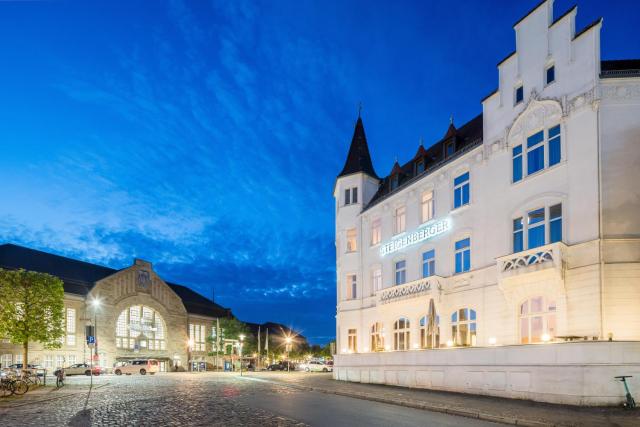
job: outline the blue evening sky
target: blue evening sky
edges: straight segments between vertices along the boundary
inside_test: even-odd
[[[420,136],[431,144],[445,133],[451,113],[458,125],[481,112],[480,99],[497,87],[497,62],[514,49],[513,24],[539,0],[458,2],[394,1],[134,1],[74,2],[54,1],[0,1],[0,183],[0,242],[12,242],[117,268],[129,266],[134,256],[150,260],[163,278],[186,285],[210,297],[215,286],[216,300],[246,321],[278,321],[301,329],[312,342],[325,343],[335,335],[335,261],[332,187],[346,157],[359,101],[363,101],[363,119],[377,173],[387,175],[396,155],[401,163],[414,155]],[[603,15],[602,59],[640,58],[640,1],[581,1],[578,6],[578,29]],[[556,17],[572,5],[570,0],[557,0]]]

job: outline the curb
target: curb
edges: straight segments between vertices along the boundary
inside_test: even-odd
[[[381,403],[385,403],[400,406],[442,413],[469,418],[511,425],[515,425],[531,427],[563,427],[567,425],[563,424],[556,424],[530,419],[512,417],[508,417],[458,408],[450,407],[422,402],[409,401],[385,398],[357,392],[347,392],[311,386],[307,386],[259,378],[242,376],[238,378],[255,381],[271,383],[296,389],[306,391],[311,391],[366,400]]]

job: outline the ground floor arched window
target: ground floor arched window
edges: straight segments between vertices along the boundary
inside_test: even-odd
[[[399,318],[394,324],[394,328],[393,332],[394,336],[394,350],[408,350],[410,347],[410,321],[406,318]]]
[[[419,322],[420,330],[420,344],[421,348],[438,348],[440,345],[440,316],[436,315],[435,320],[433,327],[434,327],[433,331],[429,330],[429,315],[421,317]]]
[[[452,335],[452,340],[455,346],[475,346],[477,339],[477,321],[475,309],[463,308],[456,311],[451,315]]]
[[[543,296],[537,296],[524,301],[520,306],[520,342],[524,344],[540,342],[551,340],[556,335],[556,304],[555,300],[542,297]]]
[[[383,326],[381,322],[377,322],[372,325],[370,339],[371,337],[371,351],[382,351],[385,349],[384,345]]]
[[[166,330],[164,321],[158,312],[147,306],[141,305],[135,305],[127,308],[121,312],[117,320],[116,327],[116,347],[119,348],[135,350],[149,350],[153,351],[166,350]]]

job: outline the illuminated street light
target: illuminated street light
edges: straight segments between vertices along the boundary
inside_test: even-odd
[[[238,346],[239,350],[240,364],[240,376],[242,376],[242,369],[243,361],[242,356],[243,342],[245,338],[245,336],[244,334],[240,334],[239,337],[240,343]]]

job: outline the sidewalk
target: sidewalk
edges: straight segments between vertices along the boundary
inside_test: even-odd
[[[383,385],[354,383],[334,380],[330,374],[300,373],[290,373],[252,372],[245,375],[248,379],[285,384],[295,388],[339,395],[421,409],[509,424],[533,426],[640,426],[640,409],[633,411],[626,411],[621,408],[608,408],[578,407],[540,403],[529,401],[419,389],[413,389]]]
[[[89,390],[89,386],[84,384],[80,385],[66,385],[61,388],[57,388],[53,385],[48,385],[30,389],[28,392],[21,396],[16,395],[0,398],[0,415],[5,410],[21,407],[27,405],[31,405],[47,401],[66,397],[79,394],[86,394]],[[93,390],[96,390],[109,384],[93,385]]]

